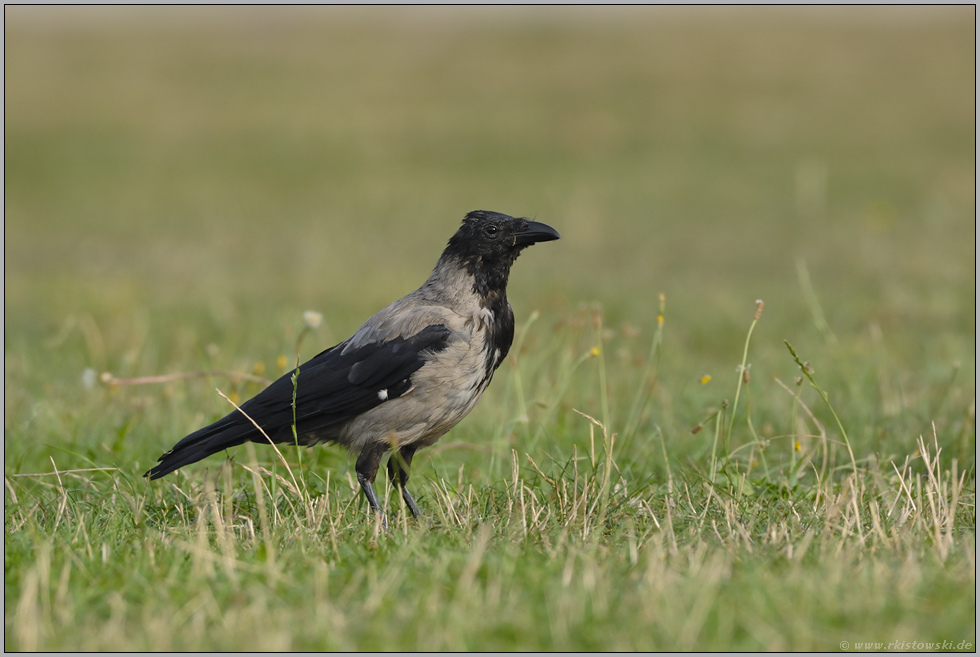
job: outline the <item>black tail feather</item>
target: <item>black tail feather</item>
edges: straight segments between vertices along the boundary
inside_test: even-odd
[[[218,452],[241,445],[259,435],[254,426],[232,416],[237,415],[241,418],[240,414],[237,412],[207,427],[201,429],[187,436],[159,458],[159,463],[143,475],[153,480],[160,478],[186,465],[192,464]]]

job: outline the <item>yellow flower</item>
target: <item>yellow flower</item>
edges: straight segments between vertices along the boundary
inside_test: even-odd
[[[596,346],[592,348],[590,352],[591,356],[595,357],[599,356],[600,352],[600,350],[598,346]]]
[[[278,355],[276,362],[277,366],[280,371],[285,371],[288,365],[288,358],[284,355]]]
[[[711,375],[707,374],[704,374],[700,379],[701,384],[705,384],[709,383],[712,379]]]

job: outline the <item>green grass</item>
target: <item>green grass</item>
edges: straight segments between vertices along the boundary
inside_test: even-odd
[[[5,359],[4,459],[5,645],[6,650],[835,650],[867,643],[975,649],[975,10],[944,9],[731,13],[621,10],[615,19],[583,11],[567,21],[511,9],[506,20],[439,19],[440,9],[394,21],[379,11],[238,12],[232,21],[184,9],[191,21],[152,18],[70,20],[24,8],[5,9]],[[243,447],[148,485],[140,476],[174,441],[231,409],[215,389],[240,402],[277,375],[293,363],[306,309],[324,313],[323,325],[301,339],[304,359],[346,337],[370,314],[423,281],[461,216],[474,208],[529,215],[558,228],[563,240],[530,249],[514,267],[510,295],[519,322],[516,346],[476,411],[414,464],[412,486],[426,519],[407,519],[398,496],[384,488],[391,530],[372,523],[343,450]],[[121,386],[119,380],[202,370],[218,375]]]

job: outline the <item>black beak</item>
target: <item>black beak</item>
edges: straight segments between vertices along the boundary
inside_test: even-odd
[[[543,223],[531,221],[527,221],[525,229],[515,233],[514,232],[515,246],[528,246],[535,243],[555,240],[560,239],[559,233],[551,227]]]

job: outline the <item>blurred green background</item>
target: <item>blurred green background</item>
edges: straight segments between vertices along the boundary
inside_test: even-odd
[[[4,303],[5,650],[837,650],[845,641],[975,641],[976,7],[662,8],[6,7],[5,12]],[[309,495],[290,494],[283,476],[248,477],[249,449],[216,456],[151,485],[139,477],[173,442],[230,410],[215,388],[244,400],[261,386],[225,375],[138,386],[100,386],[98,373],[135,377],[211,369],[277,377],[292,361],[305,310],[322,311],[324,324],[302,341],[304,359],[348,337],[372,312],[421,285],[464,214],[476,208],[528,216],[556,227],[563,239],[529,249],[514,266],[509,293],[518,321],[518,341],[473,415],[413,462],[412,488],[426,518],[409,524],[391,500],[394,533],[374,535],[346,453],[335,447],[284,453]],[[783,339],[811,364],[828,404],[803,381]],[[740,386],[742,354],[758,298],[766,302],[748,351],[751,381]],[[658,330],[659,294],[667,299],[658,358],[647,360]],[[603,420],[618,437],[607,442],[575,409]],[[256,448],[261,464],[283,473],[271,449]]]
[[[304,344],[304,357],[347,337],[370,313],[421,284],[464,213],[479,208],[532,217],[557,227],[563,239],[528,251],[513,270],[510,294],[520,324],[540,308],[536,341],[586,307],[602,307],[606,325],[643,355],[656,324],[658,292],[666,293],[665,368],[672,368],[677,395],[705,374],[733,378],[756,299],[766,300],[765,313],[754,336],[756,374],[792,376],[783,338],[807,354],[829,341],[798,279],[802,261],[836,343],[836,363],[881,354],[881,395],[903,407],[949,379],[955,361],[961,365],[954,390],[929,396],[963,410],[975,395],[975,7],[933,8],[423,8],[5,8],[5,427],[20,436],[4,453],[43,468],[40,443],[71,445],[85,429],[72,424],[73,411],[87,399],[80,380],[85,367],[133,377],[214,366],[246,370],[290,352],[303,310],[323,311],[325,326]],[[143,465],[205,417],[189,413],[224,413],[225,404],[204,385],[193,389],[176,426],[154,424],[131,448]],[[32,438],[31,425],[42,414],[63,420],[64,432]],[[677,423],[684,428],[702,419],[700,397]],[[161,389],[143,387],[131,402],[151,404]],[[588,398],[568,402],[593,413]]]

